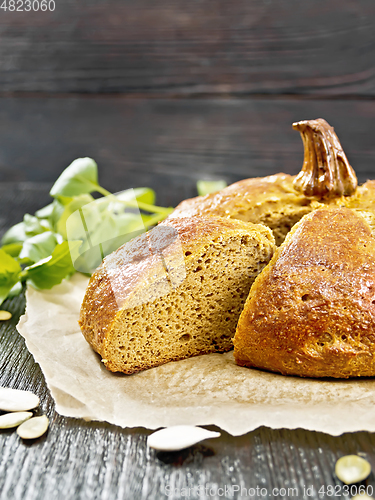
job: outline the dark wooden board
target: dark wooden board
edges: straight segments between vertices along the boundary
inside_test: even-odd
[[[157,191],[159,204],[175,205],[182,199],[196,194],[195,182],[201,178],[224,178],[228,183],[247,177],[268,175],[282,171],[295,175],[302,167],[303,147],[299,133],[293,130],[291,125],[294,120],[324,117],[335,127],[350,161],[357,173],[360,183],[375,176],[375,146],[374,137],[375,101],[340,100],[260,99],[235,100],[231,99],[212,100],[208,99],[149,100],[102,97],[66,98],[0,98],[0,182],[13,181],[53,182],[67,165],[77,157],[92,156],[98,163],[101,184],[110,190],[116,191],[141,185],[152,186]]]
[[[124,429],[109,424],[62,417],[55,412],[53,402],[38,364],[34,362],[15,326],[25,307],[24,296],[6,301],[2,307],[11,311],[14,315],[11,321],[0,323],[0,385],[35,391],[41,398],[40,412],[48,415],[51,423],[48,434],[31,443],[21,441],[13,430],[0,431],[0,500],[148,500],[189,498],[196,499],[244,498],[257,499],[331,499],[330,495],[319,496],[318,491],[322,486],[341,487],[341,483],[334,476],[334,462],[342,455],[362,452],[375,468],[375,435],[363,432],[334,437],[321,433],[298,430],[273,430],[263,427],[245,435],[235,438],[224,432],[220,438],[202,443],[184,451],[172,453],[158,453],[147,448],[146,440],[151,431],[142,428]],[[33,212],[48,199],[48,185],[5,183],[0,186],[0,232],[21,218],[24,212]],[[225,487],[230,488],[237,485],[247,489],[224,496]],[[285,494],[277,494],[273,488],[285,488]],[[303,487],[311,488],[309,497],[303,494]],[[366,483],[375,487],[374,475]],[[333,498],[349,499],[347,495],[339,495]],[[184,190],[176,188],[179,197]]]
[[[188,95],[205,94],[292,93],[322,95],[375,95],[375,5],[373,0],[311,0],[307,1],[287,0],[238,0],[230,1],[196,0],[188,2],[184,0],[79,0],[56,0],[55,12],[13,12],[0,10],[0,91],[93,92],[119,92],[149,94]],[[17,6],[26,8],[26,0],[17,0]]]

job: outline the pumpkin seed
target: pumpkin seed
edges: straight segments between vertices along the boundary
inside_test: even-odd
[[[20,425],[17,429],[17,434],[23,439],[35,439],[41,436],[48,430],[49,420],[46,415],[41,415],[43,416],[34,417],[26,421]]]
[[[217,432],[210,431],[203,428],[187,425],[178,425],[162,429],[151,434],[148,438],[147,442],[148,446],[157,450],[166,451],[175,451],[187,448],[205,439],[219,437],[221,434]]]
[[[17,427],[25,421],[32,417],[34,413],[30,412],[15,412],[13,413],[8,413],[0,416],[0,429],[6,429],[10,428]]]
[[[346,484],[353,484],[364,480],[370,475],[371,471],[371,466],[369,462],[363,458],[356,455],[349,455],[341,457],[336,463],[335,470],[336,475],[340,480]]]
[[[12,315],[9,311],[1,310],[0,311],[0,321],[4,321],[9,320],[12,316]]]
[[[40,401],[38,396],[29,391],[19,390],[8,388],[0,387],[0,409],[4,411],[14,412],[19,411],[26,411],[34,408],[38,406]]]

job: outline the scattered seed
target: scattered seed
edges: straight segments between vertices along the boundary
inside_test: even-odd
[[[349,455],[341,457],[336,463],[335,470],[336,475],[340,480],[346,484],[353,484],[364,480],[370,475],[371,471],[371,466],[369,462],[363,458],[356,455]]]
[[[43,415],[38,417],[34,417],[26,421],[20,425],[17,429],[17,434],[23,439],[34,439],[38,438],[44,434],[48,430],[49,421],[46,415]]]
[[[5,429],[17,427],[24,422],[33,416],[33,412],[15,412],[13,413],[8,413],[0,416],[0,429]]]
[[[0,321],[4,321],[9,320],[12,316],[12,315],[9,311],[1,310],[0,311]]]
[[[217,432],[210,431],[203,428],[187,425],[179,425],[177,426],[172,426],[155,432],[149,436],[147,442],[148,446],[157,450],[166,451],[175,451],[187,448],[205,439],[219,437],[221,434]]]
[[[26,411],[34,408],[38,406],[40,401],[38,397],[30,391],[26,391],[0,387],[0,409],[4,411],[14,412],[19,411]]]

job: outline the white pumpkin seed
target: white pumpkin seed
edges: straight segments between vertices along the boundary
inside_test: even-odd
[[[148,446],[157,450],[166,451],[175,451],[184,449],[206,439],[220,437],[221,433],[207,430],[203,428],[187,425],[178,425],[162,429],[151,434],[148,438],[147,442]]]
[[[25,421],[32,417],[34,413],[30,412],[15,412],[13,413],[8,413],[0,416],[0,429],[6,429],[10,428],[17,427]]]
[[[350,500],[374,500],[374,498],[370,496],[369,496],[365,493],[360,493],[356,495]]]
[[[18,411],[26,411],[34,408],[38,406],[40,401],[38,396],[29,391],[18,390],[9,388],[0,387],[0,410],[13,412]]]
[[[364,480],[370,475],[371,471],[371,466],[369,462],[363,458],[356,455],[349,455],[341,457],[336,463],[335,470],[336,475],[340,480],[346,484],[353,484]]]
[[[49,420],[46,415],[41,415],[43,416],[34,417],[26,421],[17,428],[17,434],[23,439],[34,439],[38,438],[44,434],[47,430],[49,425]]]
[[[11,319],[12,315],[9,311],[1,310],[0,311],[0,321],[5,321]]]

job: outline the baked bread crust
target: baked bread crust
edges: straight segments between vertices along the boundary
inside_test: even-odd
[[[273,231],[277,245],[281,244],[290,229],[301,217],[314,209],[315,198],[310,198],[294,189],[293,184],[295,177],[282,173],[271,176],[247,179],[237,182],[218,192],[186,200],[180,203],[169,217],[169,219],[180,217],[199,216],[219,216],[251,222],[264,224]]]
[[[196,216],[218,216],[264,224],[272,230],[278,246],[283,242],[290,229],[305,215],[319,208],[326,206],[355,208],[361,210],[372,210],[375,214],[375,181],[371,180],[358,187],[351,196],[332,196],[324,199],[317,195],[307,196],[294,188],[298,176],[292,176],[282,173],[270,176],[246,179],[233,184],[218,192],[185,200],[179,204],[169,218]]]
[[[256,367],[284,374],[308,377],[328,377],[343,378],[375,375],[375,240],[372,234],[375,218],[371,212],[363,213],[345,208],[321,208],[308,215],[296,224],[270,262],[254,283],[240,318],[234,340],[236,362],[242,366]]]
[[[270,230],[264,226],[245,223],[241,221],[212,217],[192,217],[164,221],[158,228],[170,228],[178,233],[178,242],[181,246],[186,277],[177,288],[172,289],[158,254],[153,248],[155,242],[150,242],[153,232],[141,235],[108,256],[91,277],[81,308],[79,324],[86,339],[101,356],[106,367],[112,371],[121,371],[129,374],[171,361],[209,352],[222,352],[232,348],[232,340],[238,319],[251,286],[257,274],[269,262],[275,248],[274,239]],[[164,263],[175,259],[176,249],[172,243],[163,250]],[[233,270],[226,259],[237,259]],[[176,321],[175,308],[180,307]]]
[[[375,213],[375,180],[369,180],[357,188],[356,192],[351,196],[347,198],[344,198],[344,206],[355,209],[362,210],[366,210]]]

